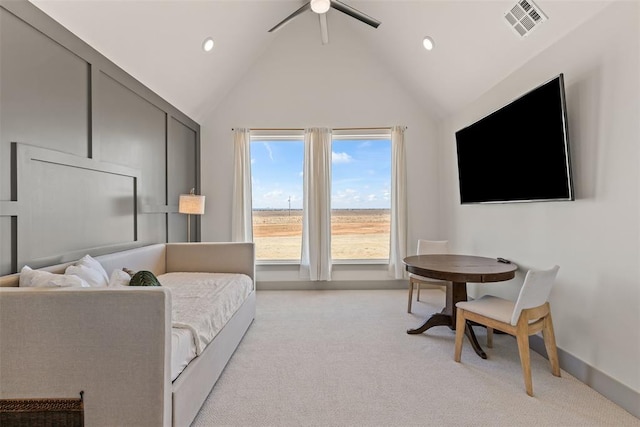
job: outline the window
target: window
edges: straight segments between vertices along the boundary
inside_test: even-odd
[[[381,132],[369,131],[333,132],[332,144],[331,241],[331,254],[333,262],[359,261],[357,262],[388,261],[389,255],[390,223],[391,141],[390,131]],[[256,247],[256,260],[264,262],[300,262],[302,236],[304,136],[300,130],[287,135],[251,134],[251,159],[253,220],[253,237]]]
[[[299,261],[301,256],[303,187],[303,168],[304,146],[302,135],[280,136],[251,136],[251,155],[253,235],[256,251],[256,259],[260,261]]]
[[[334,133],[332,142],[331,253],[332,261],[359,260],[389,260],[390,220],[391,152],[391,141],[389,132],[382,134],[341,135]]]

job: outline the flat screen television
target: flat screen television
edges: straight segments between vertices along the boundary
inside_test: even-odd
[[[501,108],[470,125],[456,132],[457,158],[460,196],[462,204],[484,203],[498,203],[575,200],[572,181],[563,73],[554,78],[530,91]]]

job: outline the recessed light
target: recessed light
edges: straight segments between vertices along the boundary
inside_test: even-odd
[[[423,40],[423,45],[425,49],[430,51],[431,50],[434,48],[434,42],[432,38],[428,36],[426,36]]]
[[[203,50],[206,52],[208,52],[212,50],[214,46],[214,40],[211,38],[213,37],[207,37],[204,41],[202,45]]]

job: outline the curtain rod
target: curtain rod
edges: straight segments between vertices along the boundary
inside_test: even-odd
[[[361,130],[389,130],[393,127],[345,127],[343,128],[332,128],[332,130],[342,131]],[[304,128],[250,128],[251,131],[304,131]],[[233,131],[236,129],[232,128],[231,130]]]

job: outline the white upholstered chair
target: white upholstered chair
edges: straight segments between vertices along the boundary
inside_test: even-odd
[[[560,370],[550,309],[548,298],[559,269],[557,265],[547,270],[532,270],[528,271],[518,297],[515,302],[488,295],[483,296],[477,300],[458,302],[456,305],[457,309],[456,332],[454,360],[460,363],[465,326],[467,320],[487,326],[487,346],[492,348],[493,329],[497,329],[516,337],[527,395],[533,396],[530,361],[529,342],[529,336],[542,331],[544,341],[553,376],[560,376]]]
[[[411,313],[412,307],[412,303],[414,284],[417,288],[417,296],[416,300],[419,301],[420,295],[420,284],[431,285],[446,285],[447,281],[445,281],[423,277],[409,272],[409,284],[408,307],[407,313]],[[448,240],[435,241],[419,239],[417,246],[417,255],[436,254],[449,254],[449,249]]]

